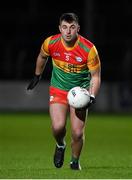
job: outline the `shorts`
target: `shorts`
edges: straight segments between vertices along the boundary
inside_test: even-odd
[[[49,102],[50,104],[55,103],[60,103],[68,105],[66,104],[68,104],[67,97],[68,91],[66,91],[56,88],[52,86],[50,86],[49,90],[50,98]]]

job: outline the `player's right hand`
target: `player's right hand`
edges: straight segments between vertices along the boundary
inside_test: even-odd
[[[27,90],[31,90],[37,85],[41,78],[41,75],[34,75],[33,79],[31,81],[27,87]]]

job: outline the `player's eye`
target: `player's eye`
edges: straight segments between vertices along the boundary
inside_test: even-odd
[[[75,29],[76,27],[77,26],[73,25],[72,24],[71,29]]]
[[[65,25],[62,26],[63,29],[67,29],[67,26]]]

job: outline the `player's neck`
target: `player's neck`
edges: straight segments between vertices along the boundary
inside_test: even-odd
[[[78,37],[77,37],[73,40],[68,42],[64,40],[63,41],[64,45],[69,48],[74,47],[74,46],[76,43],[78,39]]]

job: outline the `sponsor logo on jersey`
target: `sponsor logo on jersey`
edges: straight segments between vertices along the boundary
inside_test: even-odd
[[[82,62],[82,58],[80,57],[75,57],[76,61],[78,62]]]
[[[53,56],[55,56],[58,57],[56,56],[60,57],[60,53],[59,52],[55,52],[54,51]]]

